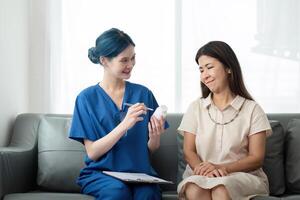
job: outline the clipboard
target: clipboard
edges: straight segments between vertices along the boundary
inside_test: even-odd
[[[116,178],[125,182],[134,183],[144,183],[167,184],[173,184],[173,182],[156,177],[143,173],[134,173],[122,172],[106,171],[102,171],[103,173]]]

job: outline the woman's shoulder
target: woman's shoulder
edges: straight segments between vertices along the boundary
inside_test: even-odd
[[[86,98],[93,97],[97,91],[98,89],[99,91],[100,87],[98,84],[98,83],[95,85],[89,86],[81,90],[77,96],[77,98]]]
[[[263,114],[265,113],[262,107],[261,107],[259,103],[258,103],[254,100],[245,99],[244,105],[243,105],[249,114],[250,113],[259,113]]]
[[[205,103],[205,98],[204,98],[200,96],[201,97],[198,97],[191,101],[189,105],[189,109],[195,110],[199,110],[198,109],[203,107],[204,106],[206,102]]]
[[[260,105],[254,100],[246,99],[245,97],[244,106],[246,107],[254,109],[257,105],[258,106]]]
[[[127,86],[132,89],[136,92],[140,91],[143,92],[151,92],[151,90],[147,87],[141,84],[131,82],[127,81],[126,82]]]
[[[132,82],[126,81],[126,84],[131,87],[138,88],[136,89],[141,89],[150,90],[144,85]]]

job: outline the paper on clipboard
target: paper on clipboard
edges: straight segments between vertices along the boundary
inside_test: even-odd
[[[107,171],[103,171],[103,173],[109,175],[126,182],[137,183],[149,183],[166,184],[173,184],[173,182],[172,181],[168,181],[163,179],[148,175],[144,173],[135,173],[121,172]]]

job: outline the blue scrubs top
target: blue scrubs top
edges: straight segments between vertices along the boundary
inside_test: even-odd
[[[124,103],[129,103],[134,104],[138,102],[143,102],[146,106],[155,110],[158,106],[158,104],[154,96],[150,90],[144,86],[126,81],[125,84],[125,89],[121,111],[110,97],[98,84],[87,88],[80,93],[77,97],[69,137],[82,143],[84,139],[95,141],[109,133],[118,125],[125,116],[128,108]],[[146,115],[143,116],[144,120],[136,123],[133,127],[128,130],[126,134],[105,154],[100,157],[97,161],[93,161],[86,155],[85,160],[86,166],[81,171],[81,176],[97,171],[101,172],[105,170],[111,171],[128,172],[133,172],[146,173],[152,175],[156,175],[155,171],[152,168],[150,162],[148,146],[148,123],[153,112],[154,111],[148,111]],[[166,121],[165,128],[168,128],[168,124]]]

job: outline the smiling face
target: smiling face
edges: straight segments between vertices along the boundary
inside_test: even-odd
[[[203,55],[199,57],[198,61],[199,65],[199,69],[201,73],[201,82],[207,86],[211,92],[215,93],[219,93],[229,89],[229,87],[228,74],[231,72],[224,68],[224,66],[220,61],[212,57],[204,55]]]
[[[126,80],[130,78],[131,74],[131,72],[135,64],[135,55],[134,46],[130,45],[120,53],[117,56],[110,59],[105,57],[101,57],[101,62],[105,68],[106,72],[110,75],[115,77],[116,78]]]

